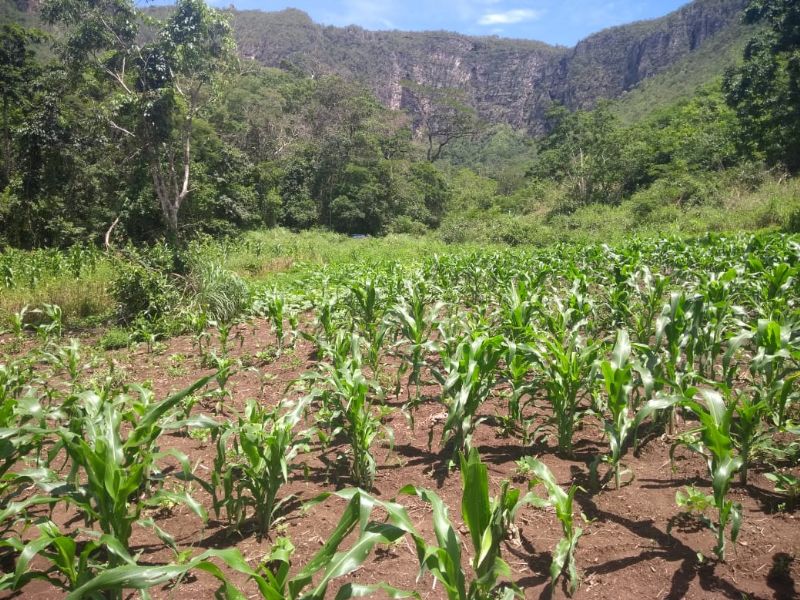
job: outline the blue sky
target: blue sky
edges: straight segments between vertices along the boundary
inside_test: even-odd
[[[305,10],[316,22],[339,26],[354,24],[370,29],[427,30],[449,30],[474,35],[494,35],[541,40],[553,44],[572,45],[589,34],[611,26],[661,16],[688,2],[684,0],[399,0],[217,0],[213,4],[227,6],[232,3],[239,9],[251,8],[271,11],[291,7]]]

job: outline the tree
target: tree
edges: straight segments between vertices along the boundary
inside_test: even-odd
[[[440,158],[445,147],[453,141],[458,139],[475,136],[480,132],[482,125],[475,110],[466,103],[460,90],[449,88],[437,88],[408,81],[402,83],[405,94],[406,104],[411,110],[415,133],[424,137],[427,143],[426,159],[431,163]]]
[[[11,113],[12,105],[18,106],[29,101],[31,83],[38,74],[39,69],[34,59],[34,52],[31,46],[44,38],[42,32],[25,28],[13,23],[6,23],[0,29],[0,94],[2,98],[2,127],[3,169],[0,181],[0,190],[6,187],[9,181],[13,167],[12,136],[11,137],[12,120]]]
[[[62,47],[63,58],[73,70],[92,69],[110,82],[111,90],[99,109],[112,128],[127,137],[148,168],[163,217],[172,237],[178,237],[178,212],[191,192],[192,142],[193,123],[198,113],[213,97],[213,86],[228,69],[234,56],[234,44],[225,15],[210,8],[201,0],[178,0],[173,15],[162,23],[154,23],[139,11],[132,0],[48,0],[43,7],[43,15],[48,23],[66,25],[68,32]],[[143,22],[156,29],[151,42],[139,45],[149,31],[139,31]]]
[[[622,157],[623,142],[618,121],[611,112],[608,102],[601,102],[594,110],[571,112],[559,105],[552,107],[548,113],[549,135],[542,141],[541,150],[531,174],[544,178],[551,177],[566,183],[572,204],[561,208],[570,210],[593,202],[615,204],[621,200],[624,187],[624,171]]]
[[[750,40],[745,49],[743,63],[740,67],[731,69],[726,73],[724,84],[727,102],[735,111],[740,121],[745,145],[751,152],[760,153],[771,163],[782,163],[792,172],[800,170],[800,4],[795,0],[753,0],[745,10],[745,22],[750,23],[763,23],[767,27]]]

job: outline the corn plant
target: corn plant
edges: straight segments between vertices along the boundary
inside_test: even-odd
[[[787,473],[776,471],[771,473],[765,473],[764,476],[773,483],[775,492],[786,497],[790,504],[794,506],[800,498],[800,478]]]
[[[671,386],[675,394],[682,394],[691,381],[694,362],[695,342],[699,337],[699,330],[702,317],[702,298],[698,295],[689,297],[683,292],[673,292],[668,303],[663,306],[661,315],[656,319],[655,348],[659,355],[651,357],[648,363],[656,382],[656,390],[660,391],[665,384]],[[676,425],[674,407],[670,406],[661,412],[660,420],[669,433],[674,433]]]
[[[27,542],[20,538],[12,536],[5,538],[0,544],[15,551],[18,556],[14,571],[0,579],[0,589],[20,591],[33,580],[43,580],[67,593],[80,589],[108,568],[108,561],[104,555],[114,556],[119,560],[129,564],[134,563],[127,550],[116,538],[107,534],[79,545],[73,537],[62,533],[52,521],[44,520],[36,524],[39,535]],[[121,597],[121,588],[106,588],[107,595],[97,595],[85,597]],[[39,564],[43,564],[48,567],[44,569]]]
[[[582,394],[590,391],[593,371],[600,345],[593,342],[585,342],[580,336],[562,331],[564,337],[559,339],[549,334],[541,336],[538,342],[533,348],[533,356],[541,372],[542,384],[553,412],[548,422],[555,425],[558,449],[568,455],[572,453],[572,440],[575,428],[583,413],[581,408]]]
[[[620,461],[623,455],[635,422],[630,409],[630,398],[633,386],[633,367],[630,359],[631,347],[629,336],[626,330],[619,330],[617,336],[611,359],[601,362],[600,369],[605,387],[606,397],[600,409],[601,414],[608,415],[603,417],[605,433],[609,439],[610,453],[602,459],[609,464],[613,470],[616,490],[620,488]]]
[[[611,310],[612,324],[618,326],[623,326],[627,324],[632,312],[632,295],[636,289],[635,266],[622,260],[617,260],[612,270],[612,280],[608,290],[608,304]]]
[[[573,514],[573,503],[574,497],[579,488],[573,484],[567,493],[559,486],[549,468],[542,462],[532,457],[526,457],[523,461],[528,472],[532,473],[534,477],[530,484],[532,489],[540,482],[544,487],[548,497],[542,498],[534,495],[530,500],[531,504],[540,508],[551,507],[555,509],[556,516],[562,527],[562,536],[553,551],[550,572],[551,586],[555,586],[556,581],[563,574],[568,580],[568,591],[571,596],[577,589],[580,582],[575,556],[578,542],[583,532],[581,528],[575,525]]]
[[[523,399],[527,395],[532,395],[536,388],[534,384],[528,381],[528,376],[533,367],[530,348],[524,345],[519,345],[512,341],[504,340],[504,353],[505,373],[511,387],[511,391],[508,400],[508,408],[507,415],[499,417],[505,424],[505,431],[513,431],[518,428],[522,431],[523,443],[528,443],[528,423],[524,420],[523,410],[526,404]]]
[[[419,397],[419,389],[421,381],[422,370],[426,365],[426,354],[435,350],[435,345],[431,340],[432,332],[439,326],[438,317],[443,305],[439,303],[429,307],[426,303],[427,289],[423,284],[418,284],[412,288],[409,283],[409,297],[389,311],[389,321],[397,333],[402,336],[402,343],[409,344],[409,351],[400,370],[404,371],[410,369],[407,391],[409,398],[412,384],[416,387],[416,397]]]
[[[731,429],[736,403],[730,403],[727,407],[721,394],[714,390],[702,390],[690,389],[690,397],[673,399],[672,403],[678,403],[695,413],[701,424],[695,435],[682,438],[676,442],[703,456],[706,460],[712,482],[714,505],[717,510],[717,522],[705,521],[707,525],[717,536],[717,544],[713,550],[720,560],[724,560],[726,545],[725,530],[727,526],[731,525],[730,537],[732,542],[736,541],[741,525],[742,514],[740,505],[727,498],[727,494],[735,473],[743,466],[742,458],[736,454]],[[693,399],[698,392],[703,400],[699,402]]]
[[[379,291],[373,279],[368,279],[362,283],[355,283],[350,285],[350,289],[349,304],[350,314],[354,324],[363,335],[368,338],[372,336],[381,318],[381,308],[379,300]]]
[[[797,398],[796,382],[798,377],[797,367],[800,362],[800,351],[792,340],[792,332],[790,327],[781,325],[775,321],[759,320],[752,338],[757,351],[750,364],[751,375],[760,375],[760,380],[755,384],[757,393],[768,405],[774,424],[778,427],[785,427],[787,415],[787,408],[793,399]]]
[[[208,313],[202,312],[193,312],[188,315],[187,320],[187,325],[192,335],[192,346],[197,348],[201,358],[204,362],[210,341],[210,335],[208,328],[210,321]]]
[[[56,494],[77,509],[88,524],[96,522],[104,533],[114,537],[126,549],[132,532],[132,525],[137,522],[145,506],[157,506],[163,499],[183,503],[205,520],[205,510],[187,494],[168,491],[163,488],[164,478],[158,475],[157,462],[167,454],[158,453],[156,444],[163,429],[165,416],[182,402],[184,398],[208,383],[210,377],[206,377],[184,390],[158,403],[134,402],[129,405],[126,397],[111,398],[106,394],[86,392],[81,396],[81,416],[71,418],[70,429],[61,426],[54,433],[58,440],[56,450],[62,446],[70,460],[71,470],[64,481],[55,470],[40,468],[32,476],[38,485],[50,494]],[[189,475],[188,459],[176,451],[168,453],[184,466],[185,475]],[[118,562],[112,556],[112,563]]]
[[[347,349],[355,348],[354,352],[349,356],[344,352],[337,361],[339,365],[322,365],[322,372],[314,377],[324,387],[320,393],[324,409],[320,411],[318,421],[328,432],[328,436],[322,441],[328,441],[342,434],[349,443],[352,454],[351,471],[353,480],[358,486],[371,489],[376,473],[376,465],[371,448],[376,437],[382,433],[391,437],[391,430],[385,427],[374,413],[370,396],[373,391],[380,395],[381,391],[376,384],[368,380],[362,372],[360,355],[358,351],[358,336],[353,335],[351,344]]]
[[[471,448],[471,440],[475,429],[484,419],[478,416],[478,410],[491,392],[497,372],[497,366],[503,355],[503,339],[499,336],[491,337],[481,336],[476,339],[465,338],[457,347],[454,355],[447,358],[444,373],[436,374],[443,387],[443,402],[447,410],[447,416],[442,430],[441,444],[455,452],[459,451],[468,453]]]
[[[670,278],[653,272],[646,266],[642,266],[638,274],[641,279],[638,289],[639,303],[638,310],[633,311],[633,319],[637,342],[647,344],[652,334],[654,323],[662,306],[663,298],[670,283]]]
[[[41,309],[37,309],[30,312],[41,316],[41,321],[35,327],[37,337],[44,343],[54,338],[61,338],[63,331],[63,310],[57,305],[44,303]]]
[[[713,376],[713,370],[718,358],[722,354],[723,346],[728,330],[733,323],[734,312],[742,312],[742,308],[734,307],[733,302],[738,272],[733,268],[723,273],[711,275],[700,274],[702,281],[697,291],[702,296],[705,309],[703,319],[698,331],[698,337],[695,343],[698,360],[698,367],[700,375],[705,377]]]
[[[296,429],[306,405],[302,402],[284,412],[282,407],[268,411],[251,399],[247,404],[243,415],[239,416],[236,421],[224,424],[217,433],[217,450],[210,485],[204,485],[214,497],[214,509],[217,515],[224,506],[228,520],[240,529],[251,510],[259,539],[268,534],[282,508],[292,497],[278,498],[279,489],[288,481],[293,459],[300,453],[308,450],[308,432],[299,433]]]
[[[18,340],[23,338],[26,325],[26,316],[29,311],[29,306],[25,305],[20,310],[9,315],[9,323],[13,336]]]
[[[768,447],[770,443],[770,437],[764,430],[763,424],[764,418],[768,411],[768,403],[763,399],[752,399],[743,392],[735,403],[736,418],[731,425],[731,434],[734,445],[738,450],[742,463],[739,473],[739,480],[741,485],[746,485],[749,469],[754,451]]]
[[[40,557],[52,565],[45,571],[32,571],[25,575],[18,576],[16,572],[8,579],[16,590],[32,579],[44,579],[67,593],[67,600],[93,600],[122,599],[124,590],[140,590],[142,598],[149,598],[148,589],[180,579],[193,570],[205,571],[221,582],[214,597],[239,599],[243,597],[212,559],[218,560],[230,568],[249,576],[256,575],[236,548],[218,550],[212,549],[190,558],[182,554],[178,556],[178,561],[162,565],[139,565],[112,536],[104,535],[81,546],[72,538],[61,534],[54,525],[45,526],[40,537],[23,547],[17,540],[14,547],[21,548],[23,555],[34,556],[30,549],[38,550]],[[112,566],[100,559],[104,552],[119,557],[120,564]]]
[[[284,326],[285,314],[285,301],[283,296],[276,293],[268,296],[265,300],[265,304],[266,312],[276,336],[276,343],[279,357],[283,350],[285,334]]]
[[[537,288],[548,273],[546,270],[541,270],[535,280],[529,281],[522,279],[513,281],[508,289],[500,299],[500,306],[502,325],[508,337],[515,342],[523,342],[530,341],[532,325],[539,312],[539,298],[533,295],[533,290]]]
[[[267,600],[323,600],[332,581],[350,574],[363,564],[374,547],[380,544],[392,544],[414,529],[403,507],[392,503],[382,502],[359,490],[344,490],[336,494],[349,501],[337,525],[322,547],[293,577],[289,576],[294,548],[288,539],[279,537],[264,563],[254,570],[237,549],[208,550],[197,556],[166,565],[144,566],[129,563],[105,570],[71,592],[66,599],[103,598],[103,592],[130,589],[144,590],[182,578],[192,571],[203,570],[222,582],[214,597],[240,600],[245,597],[213,560],[217,560],[254,582],[261,597]],[[414,595],[383,583],[366,585],[348,582],[341,586],[335,597],[339,600],[347,600],[381,592],[392,598],[402,598]],[[369,520],[376,505],[385,510],[389,518],[387,523]],[[343,543],[355,530],[357,537],[348,549],[339,550]]]
[[[499,498],[489,497],[487,470],[476,450],[472,449],[467,457],[460,456],[462,485],[461,515],[470,535],[474,556],[471,566],[474,576],[468,584],[462,564],[461,550],[459,537],[448,517],[447,508],[438,495],[429,490],[409,485],[400,490],[401,494],[416,495],[432,507],[436,544],[430,545],[418,534],[413,535],[422,574],[428,572],[443,585],[449,600],[486,600],[499,597],[505,598],[522,597],[522,592],[511,583],[501,583],[500,578],[511,576],[511,570],[501,556],[501,544],[508,536],[520,508],[531,501],[532,495],[522,496],[519,490],[509,488],[508,484],[504,483]]]
[[[238,364],[236,360],[226,355],[221,356],[217,356],[216,352],[212,350],[208,357],[208,361],[211,367],[216,370],[214,378],[217,384],[216,388],[207,393],[207,396],[214,401],[214,410],[215,414],[224,414],[224,401],[232,396],[228,387],[228,383],[231,377],[235,374],[234,367]]]
[[[74,338],[70,340],[70,344],[65,346],[56,346],[55,348],[46,350],[42,353],[44,360],[57,368],[66,371],[70,378],[73,388],[77,383],[77,381],[83,368],[81,362],[80,343]]]

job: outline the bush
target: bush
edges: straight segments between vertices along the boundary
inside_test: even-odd
[[[470,220],[461,218],[447,219],[441,226],[438,231],[440,237],[443,242],[447,244],[457,244],[464,243],[468,241],[476,241],[479,237],[477,224],[474,220]]]
[[[789,217],[786,229],[787,233],[800,233],[800,209],[796,209]]]
[[[123,321],[127,323],[141,317],[149,321],[155,321],[174,311],[178,307],[180,300],[180,293],[171,278],[164,272],[147,266],[120,261],[117,267],[117,272],[111,284],[111,292],[117,304],[118,317]]]
[[[126,330],[119,328],[111,328],[102,336],[98,342],[99,347],[103,350],[113,350],[128,347],[130,340],[130,334]]]
[[[217,264],[202,265],[192,271],[191,280],[195,295],[195,300],[210,317],[221,322],[229,322],[247,310],[251,301],[250,289],[242,278],[234,272],[224,269]]]
[[[425,224],[415,220],[410,217],[405,215],[400,215],[390,224],[389,231],[390,233],[401,234],[406,234],[416,236],[423,236],[427,234],[429,230]]]
[[[489,240],[496,243],[506,244],[512,246],[530,245],[537,246],[543,246],[552,241],[550,233],[538,224],[522,218],[516,217],[499,217],[491,222],[489,229]]]

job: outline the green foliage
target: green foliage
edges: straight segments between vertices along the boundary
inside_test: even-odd
[[[376,464],[371,448],[376,437],[381,434],[391,436],[391,430],[385,427],[373,411],[371,395],[374,389],[379,395],[381,391],[377,384],[367,379],[363,373],[359,348],[360,338],[354,334],[350,337],[345,335],[332,347],[334,365],[322,365],[322,373],[314,377],[323,384],[324,389],[319,392],[323,400],[323,408],[318,415],[319,422],[328,432],[324,439],[331,440],[342,434],[349,444],[352,455],[351,464],[351,473],[353,480],[358,486],[368,489],[372,487],[376,472]]]
[[[128,322],[143,318],[151,321],[155,321],[176,310],[180,301],[180,293],[168,274],[148,266],[132,263],[128,263],[120,266],[115,275],[111,289],[112,294],[117,303],[117,314],[123,321]]]
[[[228,323],[245,312],[251,304],[251,294],[247,284],[240,276],[213,263],[199,264],[195,271],[195,300],[203,312],[212,319],[219,322]]]
[[[743,65],[728,71],[725,78],[726,99],[736,112],[742,126],[744,141],[751,151],[761,152],[771,163],[783,163],[791,172],[800,168],[800,111],[798,100],[800,96],[800,11],[793,0],[752,0],[745,11],[745,20],[750,23],[763,23],[767,27],[750,40],[745,48]]]
[[[742,511],[741,505],[727,498],[729,488],[735,474],[743,465],[742,458],[735,452],[731,431],[731,426],[736,405],[732,403],[727,408],[721,394],[712,390],[699,390],[703,403],[691,399],[677,399],[681,404],[691,410],[701,422],[698,437],[685,442],[687,447],[706,458],[713,489],[713,502],[718,515],[716,524],[707,520],[707,524],[717,536],[717,544],[713,550],[720,560],[725,560],[726,539],[725,534],[726,527],[730,524],[730,540],[735,543],[741,527]],[[687,391],[692,397],[697,390],[692,389]]]
[[[291,497],[278,498],[279,489],[287,482],[293,459],[301,452],[307,449],[308,434],[295,431],[306,405],[301,403],[294,407],[280,407],[270,412],[251,399],[247,404],[243,415],[239,416],[235,422],[226,422],[217,432],[217,453],[209,487],[214,499],[214,509],[217,513],[224,506],[228,520],[241,530],[250,508],[255,521],[256,531],[259,539],[268,534],[282,507]]]
[[[510,576],[510,569],[501,556],[501,543],[508,535],[519,509],[531,501],[530,495],[522,496],[518,490],[509,488],[507,482],[503,484],[500,497],[489,498],[487,467],[481,462],[477,451],[473,448],[467,457],[461,456],[462,499],[461,516],[469,532],[474,554],[472,565],[474,577],[468,584],[463,568],[460,541],[447,513],[447,507],[434,492],[409,485],[402,489],[400,493],[416,495],[432,507],[436,544],[430,544],[414,531],[413,535],[421,574],[428,572],[443,586],[449,600],[485,600],[496,597],[511,598],[522,594],[513,584],[501,584],[499,578]]]
[[[130,343],[130,334],[127,330],[119,328],[111,328],[105,332],[98,342],[98,345],[104,350],[114,350],[128,347]]]
[[[566,493],[558,484],[549,468],[543,462],[531,457],[527,457],[521,461],[534,477],[531,481],[531,488],[541,483],[546,491],[547,499],[533,496],[531,503],[540,508],[551,507],[555,509],[556,516],[561,524],[563,536],[557,544],[553,552],[550,573],[551,586],[555,586],[556,581],[562,574],[567,577],[569,585],[568,589],[570,596],[577,590],[580,580],[575,559],[575,554],[578,542],[583,532],[581,528],[575,526],[573,514],[573,502],[575,494],[579,489],[574,483]]]
[[[477,426],[483,419],[477,415],[481,405],[489,396],[497,374],[498,364],[502,357],[502,337],[498,336],[490,337],[481,335],[474,339],[468,337],[458,344],[453,355],[445,357],[445,371],[437,376],[441,381],[443,389],[443,401],[447,410],[447,415],[443,428],[441,441],[443,446],[453,452],[470,452],[472,436]]]

